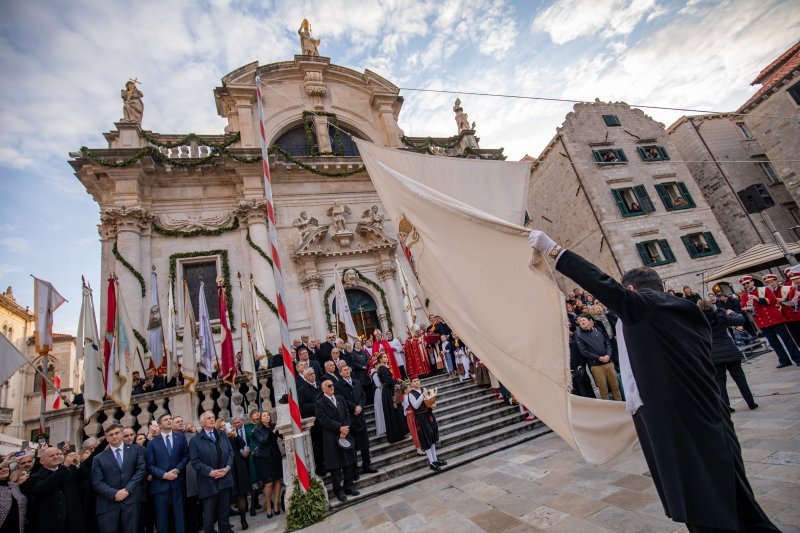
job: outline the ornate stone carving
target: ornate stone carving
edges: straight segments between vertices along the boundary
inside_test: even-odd
[[[319,56],[318,46],[319,46],[321,40],[312,38],[312,32],[308,20],[304,18],[298,31],[298,34],[300,38],[301,50],[301,55],[315,56]]]
[[[134,123],[141,125],[143,116],[143,111],[144,107],[142,99],[144,94],[135,87],[139,82],[135,79],[131,79],[125,84],[125,89],[121,90],[121,97],[123,101],[123,117],[121,122]]]
[[[319,224],[317,219],[313,217],[309,217],[306,211],[302,211],[298,217],[291,224],[298,229],[300,239],[301,244],[309,234],[319,227]]]
[[[360,223],[369,225],[375,227],[379,229],[383,229],[384,223],[384,215],[378,213],[378,205],[374,205],[369,209],[364,211],[362,214]]]
[[[312,288],[321,289],[324,287],[324,281],[323,277],[317,274],[310,274],[300,278],[300,284],[304,291],[308,291]]]
[[[256,200],[254,199],[249,201],[240,201],[233,213],[240,221],[246,221],[248,225],[255,223],[266,223],[267,216],[266,211],[266,202],[262,200]]]
[[[388,264],[390,265],[382,265],[376,269],[376,275],[380,281],[384,281],[388,280],[395,279],[397,270],[394,265]]]
[[[352,287],[358,284],[358,275],[356,271],[352,269],[347,269],[344,274],[344,285],[348,287]]]
[[[346,224],[345,217],[351,214],[351,209],[346,205],[342,205],[339,201],[335,201],[333,206],[330,207],[327,211],[327,215],[333,219],[334,232],[338,233],[346,231]]]
[[[313,97],[318,97],[320,98],[325,96],[327,92],[327,88],[323,80],[323,75],[321,71],[314,71],[308,70],[304,76],[304,89],[307,95]]]
[[[167,215],[162,215],[158,217],[158,224],[163,228],[170,231],[186,231],[215,229],[228,226],[233,218],[233,214],[228,213],[204,217],[188,215],[186,219],[174,219]]]
[[[117,208],[109,208],[102,211],[100,216],[101,226],[104,226],[106,231],[117,232],[123,230],[141,231],[149,227],[154,221],[155,217],[142,208],[138,207],[129,208],[125,206]],[[104,228],[100,228],[101,236],[104,232]]]
[[[461,101],[457,98],[454,105],[453,110],[455,114],[455,118],[457,125],[459,133],[466,130],[470,130],[470,124],[468,120],[468,115],[464,111],[461,105]]]

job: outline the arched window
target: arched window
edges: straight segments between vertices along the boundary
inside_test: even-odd
[[[329,123],[328,129],[332,150],[335,155],[348,156],[361,156],[356,145],[350,136],[360,137],[340,126],[335,127]]]
[[[2,330],[2,334],[7,337],[8,337],[8,327],[5,325],[3,325]]]
[[[309,147],[307,141],[304,125],[301,124],[292,128],[284,133],[275,141],[274,145],[280,147],[291,155],[296,156],[308,156],[313,150],[317,150],[316,141],[316,136],[312,136],[313,146]]]
[[[50,381],[52,381],[56,371],[54,362],[54,358],[52,356],[48,358],[48,367],[46,372],[42,372],[47,376]],[[42,376],[38,373],[34,373],[33,380],[33,392],[41,392],[42,388],[41,386],[42,380]],[[37,368],[42,371],[43,358],[39,358],[35,363]]]

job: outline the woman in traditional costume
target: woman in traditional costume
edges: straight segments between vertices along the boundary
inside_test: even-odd
[[[381,393],[383,413],[386,427],[386,438],[389,443],[397,442],[403,439],[408,433],[408,429],[399,392],[395,398],[395,386],[398,385],[398,381],[394,379],[388,365],[388,354],[380,352],[379,359],[381,363],[378,368],[378,378],[382,387]]]

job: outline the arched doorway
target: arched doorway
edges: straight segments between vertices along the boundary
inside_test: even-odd
[[[369,336],[376,329],[380,329],[380,323],[378,317],[376,301],[364,290],[353,288],[345,291],[349,308],[351,312],[353,323],[359,336]],[[339,337],[344,338],[344,323],[340,320],[338,326]],[[336,312],[336,301],[334,297],[332,304],[332,313]],[[336,320],[335,315],[332,319]]]

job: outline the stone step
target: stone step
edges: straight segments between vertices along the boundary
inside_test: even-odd
[[[523,422],[519,420],[519,415],[515,413],[504,417],[453,431],[440,432],[440,438],[437,444],[437,454],[449,462],[450,457],[456,458],[460,453],[482,447],[489,446],[494,442],[522,432],[529,432],[544,425],[540,421],[530,422]],[[357,488],[368,486],[419,468],[427,468],[428,462],[426,457],[417,455],[410,438],[403,441],[407,444],[405,448],[392,451],[373,458],[372,463],[380,471],[375,474],[363,475],[356,484]],[[327,478],[326,486],[330,485]]]
[[[465,387],[465,389],[455,391],[443,397],[437,398],[437,411],[444,408],[470,400],[475,400],[479,398],[493,401],[496,396],[491,389],[481,388]],[[374,412],[367,412],[365,409],[365,414],[368,424],[374,427]]]
[[[548,434],[552,431],[544,425],[530,429],[531,423],[520,422],[515,425],[527,425],[529,429],[507,435],[502,429],[492,432],[495,439],[489,444],[468,450],[464,449],[458,450],[454,447],[441,456],[449,463],[443,470],[448,470],[473,461],[480,458],[538,437]],[[357,488],[361,493],[357,496],[348,496],[347,502],[342,503],[329,491],[330,507],[329,512],[335,512],[398,488],[417,482],[437,474],[426,466],[428,462],[424,457],[420,457],[419,465],[405,472],[368,485],[359,485],[367,476],[363,476],[357,484]]]

